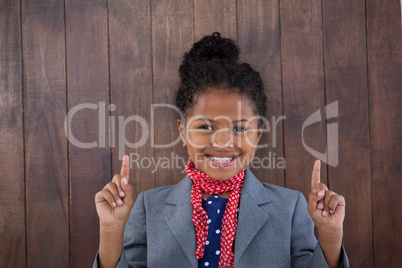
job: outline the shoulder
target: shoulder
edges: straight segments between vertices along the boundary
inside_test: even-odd
[[[145,207],[148,207],[159,206],[164,203],[176,185],[169,185],[167,186],[159,187],[148,190],[141,192],[137,199],[138,202],[143,202]]]
[[[160,187],[141,192],[137,199],[142,199],[146,206],[147,205],[154,206],[162,203],[175,204],[181,203],[186,201],[190,201],[191,197],[191,189],[192,183],[190,179],[186,176],[177,184]]]
[[[271,198],[273,203],[277,204],[278,207],[282,207],[282,209],[287,208],[293,211],[300,209],[306,210],[307,206],[307,202],[303,194],[299,191],[286,188],[278,186],[263,182],[261,182]]]
[[[165,196],[170,194],[173,189],[177,184],[172,184],[174,185],[170,185],[159,187],[144,191],[142,193],[144,196],[144,198],[159,196]]]
[[[261,182],[262,185],[269,194],[270,195],[280,199],[298,199],[302,194],[300,191],[287,188],[280,186],[275,185],[264,182]]]
[[[304,195],[300,191],[294,190],[279,186],[263,182],[262,182],[257,178],[254,175],[250,170],[247,170],[245,183],[243,188],[244,192],[254,199],[259,203],[267,203],[276,204],[277,208],[286,209],[291,209],[297,206],[298,203],[305,204],[306,202]]]
[[[244,212],[246,216],[248,214],[247,210],[254,209],[260,211],[259,208],[266,213],[270,218],[269,223],[270,226],[274,226],[276,231],[282,230],[286,233],[294,227],[291,226],[312,226],[312,221],[307,210],[307,203],[302,193],[296,190],[289,189],[260,181],[249,171],[247,171],[240,202],[240,211]]]

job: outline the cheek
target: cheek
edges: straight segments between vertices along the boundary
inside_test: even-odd
[[[248,132],[238,137],[239,141],[240,142],[241,142],[243,148],[249,148],[253,150],[255,150],[256,146],[258,142],[258,134],[254,132]]]
[[[208,145],[210,141],[210,136],[207,134],[193,133],[189,133],[187,137],[187,141],[193,146],[198,147],[202,147]]]

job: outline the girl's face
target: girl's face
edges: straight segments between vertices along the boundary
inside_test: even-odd
[[[259,117],[254,112],[254,104],[246,96],[239,93],[228,93],[218,89],[211,88],[197,98],[197,102],[193,107],[190,115],[187,116],[185,126],[179,118],[178,127],[182,140],[187,146],[188,153],[191,159],[195,164],[196,168],[216,180],[227,180],[233,177],[251,162],[255,154],[257,144],[261,136],[262,131],[258,127]]]

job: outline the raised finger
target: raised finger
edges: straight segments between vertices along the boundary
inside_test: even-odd
[[[128,181],[129,177],[129,157],[126,155],[124,155],[122,163],[122,166],[120,175],[123,177],[127,178]]]
[[[320,160],[316,160],[314,164],[313,169],[311,181],[311,192],[313,193],[317,193],[317,187],[320,182],[320,168],[321,164]]]

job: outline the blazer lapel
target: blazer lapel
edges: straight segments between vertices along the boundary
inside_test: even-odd
[[[191,191],[192,183],[190,178],[186,177],[177,185],[165,201],[167,204],[165,218],[168,225],[193,267],[198,267],[197,259],[195,254],[196,248],[195,228],[192,221],[193,207],[191,203]]]
[[[264,187],[261,183],[251,172],[248,168],[247,168],[240,201],[240,208],[235,243],[235,264],[239,259],[255,236],[268,219],[268,215],[260,206],[272,201],[267,194]],[[191,202],[191,192],[192,182],[188,176],[177,184],[166,200],[166,210],[165,219],[168,225],[193,267],[198,267],[198,263],[195,255],[196,247],[195,228],[192,219],[193,208]]]
[[[264,189],[264,187],[261,183],[251,172],[248,168],[247,168],[240,201],[239,215],[235,242],[235,263],[237,263],[239,259],[255,236],[269,218],[268,214],[259,206],[271,202],[271,200]]]

